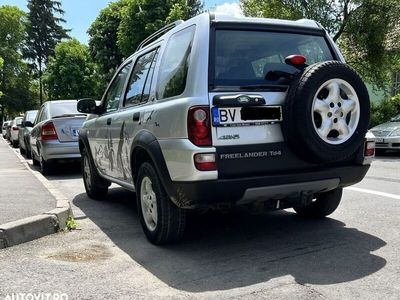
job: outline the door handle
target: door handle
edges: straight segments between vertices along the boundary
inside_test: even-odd
[[[135,122],[139,121],[140,117],[140,112],[137,112],[133,114],[133,121]]]
[[[107,121],[107,125],[111,125],[112,118],[108,118]]]

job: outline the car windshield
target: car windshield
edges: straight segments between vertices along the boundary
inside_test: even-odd
[[[15,122],[17,126],[22,124],[23,117],[18,117],[20,118],[17,118],[16,117]]]
[[[322,61],[333,60],[333,56],[324,37],[312,35],[289,33],[260,31],[216,30],[215,53],[215,78],[214,86],[232,86],[263,85],[267,84],[274,85],[288,84],[288,79],[277,76],[271,76],[272,78],[265,79],[266,74],[271,71],[282,71],[286,73],[293,74],[299,71],[295,68],[284,63],[285,59],[288,55],[299,54],[306,56],[306,64],[311,64]]]
[[[77,111],[77,102],[73,101],[74,102],[62,102],[56,103],[58,102],[53,102],[50,107],[50,110],[51,118],[58,117],[80,115],[82,114]]]
[[[400,115],[398,115],[394,117],[391,119],[391,122],[400,122]]]

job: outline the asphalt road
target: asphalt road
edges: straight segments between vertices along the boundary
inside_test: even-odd
[[[400,156],[387,155],[377,158],[364,181],[353,188],[345,190],[341,205],[337,211],[325,220],[307,221],[300,219],[290,210],[257,215],[239,212],[229,214],[213,213],[192,216],[183,242],[165,247],[157,247],[148,243],[142,232],[134,203],[134,194],[117,187],[111,189],[107,200],[101,202],[87,199],[78,167],[60,167],[64,175],[59,174],[48,177],[73,203],[78,230],[57,234],[11,248],[0,250],[0,300],[9,293],[66,293],[70,299],[110,299],[163,298],[260,299],[377,299],[399,299],[400,295],[400,174]]]

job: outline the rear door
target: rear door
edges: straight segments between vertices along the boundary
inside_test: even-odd
[[[209,98],[211,111],[213,144],[217,150],[219,177],[228,177],[254,175],[305,167],[307,164],[297,159],[285,145],[280,123],[285,122],[282,110],[291,76],[297,73],[297,69],[285,63],[285,58],[290,55],[301,54],[305,56],[308,64],[335,59],[334,55],[329,47],[323,31],[319,29],[286,28],[267,28],[263,31],[260,26],[254,30],[250,28],[245,29],[227,24],[211,29],[212,41],[210,51],[209,88]]]
[[[116,178],[118,177],[118,171],[115,164],[115,155],[113,141],[112,137],[118,135],[119,132],[113,125],[116,121],[118,110],[123,97],[127,79],[132,65],[132,61],[127,61],[117,72],[107,90],[102,101],[102,105],[104,113],[99,116],[95,119],[93,127],[90,129],[90,137],[89,139],[92,156],[99,171],[104,174]]]
[[[114,164],[116,167],[117,178],[128,183],[133,184],[132,174],[130,166],[130,149],[131,143],[137,131],[141,128],[146,128],[151,117],[151,111],[148,111],[148,102],[150,98],[155,62],[157,58],[158,48],[154,48],[138,56],[129,79],[122,107],[113,120],[112,126],[113,130],[113,146],[115,155],[114,158]]]

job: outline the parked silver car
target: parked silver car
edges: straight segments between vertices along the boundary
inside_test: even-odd
[[[55,162],[70,160],[80,160],[81,157],[78,144],[78,130],[82,125],[86,118],[86,114],[79,113],[76,108],[77,100],[60,100],[58,101],[49,101],[43,104],[40,109],[35,120],[33,129],[32,129],[30,138],[31,152],[33,163],[40,166],[42,174],[50,173]]]
[[[18,134],[19,145],[21,154],[23,154],[27,156],[27,158],[31,158],[30,137],[30,133],[32,130],[34,121],[37,115],[38,111],[39,110],[31,110],[26,112],[22,121],[21,127]]]
[[[398,116],[393,117],[390,121],[379,125],[372,128],[371,131],[376,138],[376,149],[380,149],[385,150],[383,149],[394,150],[400,150],[400,115],[396,115]]]
[[[4,123],[3,121],[2,130],[2,134],[3,138],[7,139],[7,131],[8,125],[9,125],[11,121],[5,121]]]

